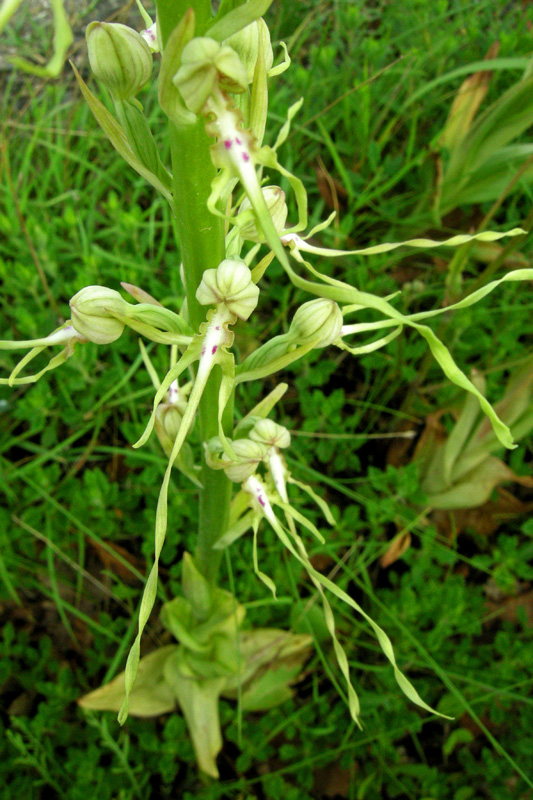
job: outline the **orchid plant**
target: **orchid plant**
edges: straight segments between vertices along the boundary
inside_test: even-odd
[[[120,339],[126,328],[168,349],[169,372],[160,379],[143,344],[140,351],[156,393],[145,431],[134,447],[141,447],[155,431],[168,460],[156,510],[154,559],[140,603],[138,630],[123,674],[80,700],[84,708],[117,710],[122,724],[129,714],[148,717],[180,708],[187,721],[201,772],[217,777],[216,757],[222,745],[218,708],[219,697],[240,697],[243,709],[262,710],[286,698],[312,646],[311,637],[275,629],[250,630],[244,626],[244,607],[216,581],[223,551],[251,531],[253,538],[253,567],[259,580],[276,596],[274,580],[260,569],[259,538],[262,526],[270,526],[283,548],[302,565],[320,598],[338,666],[346,682],[350,715],[359,724],[360,704],[350,676],[348,658],[338,638],[329,598],[332,594],[368,621],[404,695],[420,707],[434,714],[398,666],[390,639],[353,598],[313,566],[305,543],[308,536],[324,541],[321,531],[290,501],[295,493],[309,496],[332,526],[335,521],[325,499],[290,473],[283,454],[291,444],[290,431],[275,421],[276,406],[288,387],[281,382],[253,408],[234,410],[240,384],[277,374],[312,350],[336,347],[358,356],[385,347],[407,327],[421,334],[447,378],[467,393],[486,416],[500,445],[513,448],[513,436],[478,386],[463,373],[425,320],[443,312],[444,308],[407,315],[397,310],[392,297],[382,298],[324,274],[307,259],[383,253],[402,246],[417,248],[454,247],[474,240],[489,242],[523,233],[522,229],[455,236],[446,240],[417,239],[344,251],[318,247],[309,241],[332,222],[332,217],[308,231],[307,195],[301,180],[283,167],[279,155],[302,100],[292,105],[272,147],[264,143],[270,81],[291,65],[285,45],[276,65],[269,30],[263,18],[272,0],[222,0],[215,15],[210,0],[156,0],[156,23],[137,2],[146,28],[141,33],[122,24],[92,22],[86,31],[91,72],[109,93],[114,114],[96,97],[73,66],[83,96],[115,150],[166,199],[175,217],[183,283],[180,313],[169,310],[137,286],[121,285],[135,302],[128,302],[114,287],[84,287],[70,300],[71,320],[40,340],[0,343],[3,349],[29,349],[4,383],[14,386],[32,383],[73,355],[85,343],[108,344]],[[141,638],[157,597],[159,560],[168,526],[167,502],[173,468],[180,470],[198,489],[199,527],[195,553],[183,555],[181,595],[164,604],[160,619],[177,641],[141,658]],[[286,333],[271,338],[237,364],[232,350],[235,326],[243,326],[261,303],[261,279],[275,258],[291,283],[309,297],[297,310]],[[158,99],[171,146],[171,166],[164,164],[137,94],[152,78],[154,60],[159,60]],[[483,299],[502,282],[533,279],[533,269],[518,269],[476,291],[445,311],[464,308]],[[47,348],[63,347],[36,373],[24,376],[21,371]],[[294,194],[297,221],[289,225],[285,193],[275,178]],[[198,453],[187,439],[196,424],[203,447]],[[368,308],[377,314],[375,322],[360,319]]]

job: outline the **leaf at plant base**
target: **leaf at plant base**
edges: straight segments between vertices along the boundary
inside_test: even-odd
[[[474,427],[480,415],[479,408],[476,398],[472,395],[467,395],[458,418],[444,445],[442,455],[442,476],[447,483],[451,483],[454,466],[460,460],[461,454],[465,449]],[[486,382],[483,376],[476,371],[472,371],[472,382],[482,394],[486,395]]]
[[[493,534],[504,520],[508,522],[517,517],[525,518],[533,513],[533,503],[525,503],[518,499],[510,492],[500,487],[496,493],[496,498],[489,501],[483,505],[475,508],[452,510],[436,510],[432,515],[432,520],[436,525],[438,533],[445,541],[453,541],[462,533],[468,529],[474,530],[479,536],[489,536]]]
[[[182,560],[182,586],[184,597],[189,603],[194,616],[196,620],[201,621],[207,619],[212,609],[213,601],[212,587],[206,579],[200,572],[194,559],[188,552],[184,552]]]
[[[476,242],[473,246],[470,252],[472,259],[483,264],[491,264],[502,256],[505,248],[497,243],[483,242]],[[530,261],[523,253],[514,251],[509,253],[504,259],[502,263],[502,268],[508,270],[526,268],[530,266]]]
[[[452,194],[455,189],[460,194],[472,175],[486,165],[489,159],[498,157],[498,152],[512,142],[533,124],[533,101],[532,97],[533,75],[521,80],[512,86],[502,95],[482,114],[478,117],[459,146],[455,148],[445,173],[443,184],[443,197],[447,188]]]
[[[129,713],[134,716],[143,717],[150,717],[172,712],[176,707],[176,700],[173,691],[165,680],[164,669],[167,659],[177,651],[178,645],[168,645],[154,651],[140,660],[136,682],[130,694]],[[119,711],[125,696],[124,681],[124,673],[121,673],[113,680],[79,699],[78,703],[82,708],[101,711]]]
[[[475,72],[463,81],[454,99],[444,128],[438,143],[441,147],[451,150],[464,139],[480,106],[488,91],[493,72],[489,70],[481,70]],[[488,50],[485,59],[495,59],[499,51],[499,42],[495,42]]]
[[[495,153],[489,156],[477,170],[469,172],[467,178],[461,183],[445,178],[442,185],[440,204],[441,213],[446,213],[459,204],[473,204],[494,201],[506,190],[513,178],[520,172],[520,179],[510,188],[514,190],[523,190],[524,185],[530,184],[533,179],[533,165],[527,161],[533,153],[533,143],[518,143],[503,147]]]
[[[533,487],[533,477],[516,475],[502,460],[489,456],[471,472],[464,476],[459,483],[451,486],[448,490],[435,494],[428,495],[428,504],[437,509],[463,509],[477,507],[488,501],[494,489],[501,483],[513,481],[529,487]]]
[[[292,696],[291,684],[298,678],[304,663],[308,657],[312,648],[312,638],[306,634],[295,634],[289,631],[274,629],[259,629],[240,633],[238,645],[242,666],[240,674],[226,681],[223,696],[232,699],[237,699],[241,685],[240,699],[244,710],[251,711],[262,711],[276,706]]]
[[[200,770],[213,778],[219,778],[219,773],[216,764],[216,758],[222,747],[222,739],[219,715],[219,698],[224,686],[225,678],[220,678],[205,680],[199,680],[187,670],[186,665],[177,651],[173,656],[165,661],[165,677],[168,685],[172,686],[175,696],[184,715],[193,745]]]

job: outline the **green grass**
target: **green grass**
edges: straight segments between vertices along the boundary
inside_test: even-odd
[[[252,624],[315,630],[319,645],[292,701],[264,715],[240,715],[234,704],[223,702],[221,714],[226,745],[220,760],[221,784],[201,785],[183,719],[177,714],[156,720],[130,720],[121,731],[112,714],[86,716],[74,704],[78,697],[121,671],[134,634],[134,617],[153,547],[153,520],[165,459],[154,440],[137,452],[130,449],[146,422],[153,393],[132,333],[108,347],[84,346],[63,367],[30,388],[0,389],[0,523],[2,755],[0,773],[3,798],[64,798],[314,798],[324,796],[327,776],[342,798],[527,799],[533,786],[528,738],[533,723],[530,584],[533,528],[524,515],[508,519],[488,538],[474,528],[450,541],[437,532],[424,510],[416,465],[387,466],[388,437],[402,426],[419,433],[426,415],[462,399],[427,356],[424,342],[407,333],[383,350],[356,360],[331,349],[287,371],[289,388],[277,419],[295,431],[289,467],[333,504],[338,524],[323,546],[310,546],[311,555],[391,633],[398,659],[426,701],[456,719],[452,723],[423,715],[402,696],[368,628],[338,603],[334,609],[363,709],[364,732],[356,730],[338,693],[344,690],[320,618],[312,592],[296,564],[281,556],[271,531],[261,530],[261,567],[277,583],[281,601],[273,603],[250,570],[251,543],[246,536],[231,551],[231,578]],[[436,229],[429,203],[434,145],[463,76],[435,81],[482,58],[493,40],[500,39],[500,58],[529,57],[533,11],[519,4],[455,3],[313,3],[277,3],[270,14],[274,37],[287,40],[294,64],[273,86],[269,131],[275,132],[289,105],[302,94],[307,98],[283,152],[284,163],[306,180],[313,223],[324,218],[338,201],[339,221],[321,237],[328,246],[371,244],[431,230],[440,234],[477,228],[492,205],[459,207]],[[2,337],[29,338],[49,332],[68,314],[68,299],[86,284],[133,282],[176,309],[182,296],[168,208],[113,152],[76,92],[69,68],[59,82],[43,84],[16,75],[2,75],[4,115],[0,136],[0,256]],[[506,284],[484,302],[435,324],[462,368],[486,371],[489,399],[498,400],[509,368],[527,357],[532,330],[529,285]],[[450,253],[397,252],[379,257],[336,260],[323,269],[378,294],[391,294],[407,282],[397,307],[416,311],[442,305]],[[194,546],[195,492],[176,474],[170,500],[171,524],[162,557],[161,600],[179,593],[181,552]],[[280,291],[281,268],[271,265],[261,307],[250,323],[254,342],[283,330],[303,295],[289,286]],[[532,186],[524,177],[498,210],[490,225],[501,230],[521,223],[530,211]],[[413,543],[401,559],[385,571],[378,562],[396,532],[409,529]],[[520,75],[519,70],[497,70],[486,103],[494,102]],[[274,383],[239,389],[239,407],[246,412]],[[167,639],[154,613],[145,636],[146,652]],[[466,293],[485,269],[469,255],[462,271]],[[532,454],[525,444],[508,456],[514,470],[526,474]],[[335,182],[337,201],[320,194],[315,168]],[[7,375],[16,355],[1,351],[0,370]],[[150,354],[161,373],[167,356],[157,345]],[[523,610],[510,611],[515,591],[523,592]],[[237,350],[248,353],[251,341],[238,332]],[[499,592],[500,599],[490,607],[486,591]],[[143,96],[148,109],[156,109],[153,95]],[[163,125],[156,136],[165,150]],[[520,248],[531,259],[528,239]]]

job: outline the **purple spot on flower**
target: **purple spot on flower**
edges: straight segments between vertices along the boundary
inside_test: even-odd
[[[202,356],[205,355],[206,348],[204,347],[203,346],[201,353]]]
[[[228,150],[230,149],[232,145],[232,141],[230,140],[225,140],[224,143],[225,148]]]
[[[265,507],[265,502],[263,498],[261,497],[259,497],[258,500],[262,507]]]
[[[244,161],[247,162],[249,161],[250,157],[247,152],[243,152],[242,155]]]
[[[238,145],[241,145],[242,143],[240,139],[236,137],[236,139],[235,140]]]
[[[216,326],[216,329],[217,331],[220,330],[220,326]]]
[[[212,355],[214,355],[215,354],[217,350],[217,346],[215,346],[217,345],[213,346],[212,351]]]

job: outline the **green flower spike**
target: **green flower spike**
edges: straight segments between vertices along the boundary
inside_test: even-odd
[[[217,140],[212,152],[213,162],[221,171],[213,181],[208,207],[213,214],[226,218],[218,206],[226,207],[226,201],[239,179],[255,214],[255,222],[265,240],[280,259],[287,259],[262,192],[256,166],[277,170],[288,179],[296,195],[299,217],[299,222],[291,231],[303,230],[307,223],[307,197],[302,182],[281,166],[277,159],[276,150],[287,137],[291,118],[301,106],[301,101],[289,109],[289,120],[283,127],[273,148],[259,146],[264,131],[267,109],[267,95],[266,82],[270,60],[264,57],[264,43],[260,27],[259,34],[261,56],[256,63],[250,110],[250,129],[243,129],[243,114],[229,94],[246,92],[248,85],[248,70],[232,48],[207,37],[193,39],[183,48],[181,64],[172,82],[179,90],[188,109],[195,114],[202,114],[207,118],[206,132]],[[231,213],[227,219],[235,224],[238,215]]]
[[[222,416],[234,385],[235,359],[228,349],[233,343],[234,334],[229,328],[236,323],[238,315],[246,320],[257,303],[258,291],[252,285],[251,271],[238,259],[232,261],[225,259],[216,270],[207,270],[198,290],[199,303],[214,304],[215,308],[208,311],[207,318],[179,360],[169,371],[156,393],[151,416],[144,433],[134,447],[140,447],[146,442],[155,424],[159,404],[163,401],[174,381],[197,360],[198,366],[195,378],[169,458],[159,496],[156,513],[154,562],[145,587],[140,607],[138,633],[128,657],[125,673],[125,698],[119,713],[119,721],[122,725],[127,718],[129,700],[139,665],[141,636],[154,604],[157,590],[159,556],[166,536],[168,492],[172,468],[181,451],[193,423],[198,406],[211,371],[217,364],[223,372],[218,401],[218,414],[219,434],[224,450],[230,458],[238,460],[224,434],[222,427]],[[254,303],[250,299],[252,294],[255,298]]]

